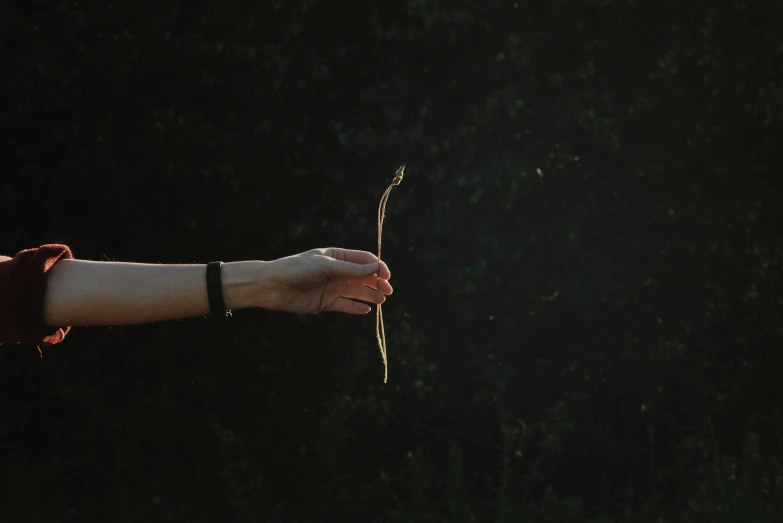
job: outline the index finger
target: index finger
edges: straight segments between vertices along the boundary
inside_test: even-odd
[[[329,250],[332,257],[338,260],[365,265],[378,262],[378,259],[376,255],[370,252],[366,251],[337,248],[330,248]],[[390,271],[385,262],[381,260],[378,274],[379,278],[386,280],[390,279]]]

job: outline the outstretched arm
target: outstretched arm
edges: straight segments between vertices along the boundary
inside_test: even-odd
[[[48,326],[120,325],[145,323],[208,314],[209,308],[204,265],[168,265],[77,260],[60,260],[50,269],[44,303],[44,320]],[[314,250],[273,261],[245,261],[225,263],[222,267],[223,296],[227,309],[258,307],[301,313],[317,313],[323,311],[337,311],[355,314],[365,314],[371,310],[369,306],[352,300],[381,303],[392,290],[388,282],[390,274],[386,264],[378,265],[376,257],[369,252],[330,248]]]

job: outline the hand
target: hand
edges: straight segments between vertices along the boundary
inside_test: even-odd
[[[378,263],[378,258],[370,252],[335,248],[321,248],[268,262],[268,279],[264,287],[268,300],[267,308],[302,314],[314,314],[324,311],[335,311],[353,314],[366,314],[372,310],[370,306],[353,300],[376,304],[383,303],[387,295],[393,292],[389,283],[390,271],[384,262]]]

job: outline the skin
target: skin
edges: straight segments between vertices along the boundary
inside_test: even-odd
[[[146,323],[209,314],[209,308],[206,285],[206,264],[150,264],[78,260],[60,260],[50,269],[44,303],[44,321],[50,326],[122,325]],[[334,248],[322,248],[270,261],[242,261],[225,263],[222,268],[223,296],[227,309],[260,308],[305,314],[333,311],[351,314],[366,314],[372,310],[369,304],[381,304],[392,291],[389,268],[371,252]]]

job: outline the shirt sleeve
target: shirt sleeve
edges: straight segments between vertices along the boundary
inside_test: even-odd
[[[0,344],[21,343],[35,345],[50,345],[63,341],[71,326],[51,327],[45,325],[43,311],[49,269],[60,259],[72,259],[73,256],[68,246],[57,244],[47,244],[39,247],[21,251],[13,257],[0,256]]]

